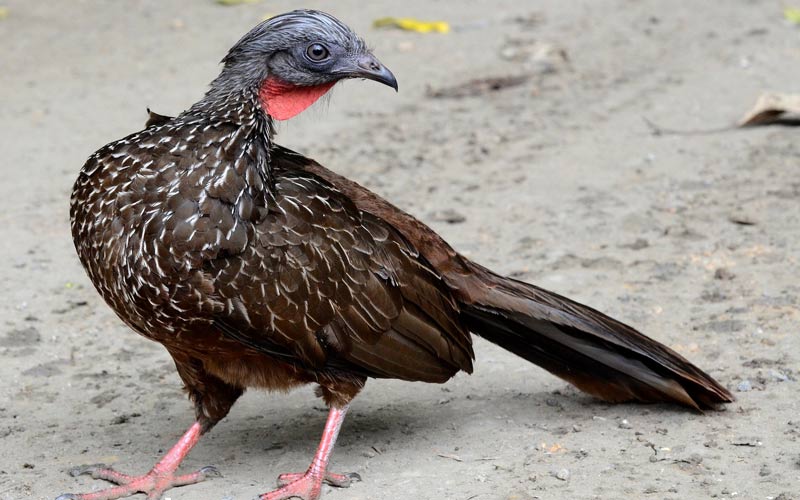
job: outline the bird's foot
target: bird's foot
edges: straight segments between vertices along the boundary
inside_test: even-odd
[[[172,471],[160,472],[154,469],[142,476],[130,476],[101,465],[92,465],[74,468],[69,473],[74,477],[81,475],[91,475],[92,478],[105,480],[118,485],[101,491],[81,494],[62,494],[55,500],[112,500],[130,496],[139,493],[147,494],[147,500],[159,500],[164,492],[170,488],[194,484],[212,477],[219,477],[220,475],[216,468],[209,466],[189,474],[177,475]]]
[[[322,481],[323,482],[332,486],[343,488],[349,487],[353,481],[361,481],[360,475],[356,473],[337,474],[335,473],[326,473]],[[309,475],[308,471],[307,473],[288,473],[282,474],[278,477],[277,482],[279,487],[283,487],[300,480]]]
[[[283,474],[278,477],[278,489],[266,493],[257,497],[257,500],[284,500],[292,498],[298,498],[304,500],[316,500],[320,498],[322,486],[323,482],[336,487],[345,488],[350,486],[353,481],[360,481],[361,477],[357,473],[339,474],[329,473],[321,474],[309,471],[305,473],[291,473]]]

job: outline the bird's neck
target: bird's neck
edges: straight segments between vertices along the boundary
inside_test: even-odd
[[[237,91],[226,94],[210,93],[184,113],[185,119],[202,121],[208,130],[215,130],[219,133],[227,134],[229,138],[224,141],[225,157],[244,168],[240,162],[247,162],[246,168],[254,169],[263,181],[265,189],[269,190],[272,185],[273,176],[270,158],[275,133],[272,118],[263,110],[257,89]],[[245,171],[239,173],[245,176]]]
[[[242,127],[258,128],[263,127],[270,141],[274,134],[274,130],[271,117],[263,110],[260,103],[259,88],[255,87],[232,91],[224,93],[214,91],[210,91],[199,101],[186,111],[183,115],[198,117],[212,123],[224,123]]]
[[[273,120],[285,120],[293,117],[305,110],[331,89],[335,82],[312,86],[300,86],[291,84],[265,73],[255,78],[244,76],[258,73],[251,71],[239,71],[237,67],[230,68],[226,66],[218,77],[213,81],[207,94],[184,114],[200,118],[211,126],[217,128],[228,128],[232,126],[238,128],[237,141],[241,143],[232,145],[243,148],[239,153],[247,156],[251,161],[268,188],[272,186],[273,173],[270,159],[274,135]]]

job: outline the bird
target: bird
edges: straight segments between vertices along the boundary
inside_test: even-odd
[[[109,500],[142,493],[155,500],[170,488],[193,484],[218,474],[212,466],[180,475],[178,466],[194,445],[220,421],[247,389],[283,391],[312,383],[329,410],[320,443],[306,472],[279,475],[278,488],[258,496],[259,500],[319,499],[323,483],[346,488],[360,476],[329,471],[330,457],[348,408],[369,378],[444,383],[459,372],[473,373],[475,334],[568,381],[582,391],[608,402],[670,402],[700,411],[734,400],[730,391],[678,353],[621,322],[573,300],[516,279],[501,276],[460,254],[425,224],[360,185],[275,142],[275,124],[303,112],[342,79],[368,79],[398,90],[397,78],[350,28],[326,12],[298,9],[261,22],[237,42],[222,60],[222,70],[199,101],[175,117],[152,113],[144,129],[102,147],[88,158],[75,182],[70,203],[71,230],[78,257],[100,296],[129,328],[167,348],[195,411],[195,422],[149,472],[136,477],[97,465],[74,470],[117,484],[109,489],[81,494],[65,493],[56,500]]]

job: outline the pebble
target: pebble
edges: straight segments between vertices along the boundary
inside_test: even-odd
[[[777,370],[771,369],[769,373],[770,373],[770,376],[779,381],[784,382],[788,380],[788,376],[785,374]]]
[[[743,380],[738,384],[737,389],[740,392],[748,392],[752,390],[752,385],[751,381],[747,380]]]
[[[565,481],[569,480],[570,476],[570,471],[567,469],[562,469],[557,472],[556,471],[555,477],[561,481]]]
[[[718,280],[730,280],[734,279],[735,275],[729,269],[722,267],[717,268],[714,274],[714,278]]]
[[[632,429],[632,426],[627,419],[623,419],[618,425],[619,428],[624,429]]]
[[[462,223],[466,221],[466,217],[462,214],[452,209],[445,209],[439,211],[433,212],[430,216],[431,219],[438,222],[445,222],[451,224],[457,224]]]

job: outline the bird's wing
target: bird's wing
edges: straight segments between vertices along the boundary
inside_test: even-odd
[[[438,235],[416,219],[360,186],[291,151],[281,149],[280,154],[294,161],[297,167],[323,178],[339,189],[361,209],[378,217],[395,227],[422,252],[423,256],[442,277],[454,293],[465,322],[473,332],[543,367],[587,392],[607,401],[670,401],[692,407],[711,407],[718,403],[733,401],[733,396],[715,380],[677,353],[626,325],[595,310],[566,298],[526,283],[499,276],[459,255]]]
[[[228,306],[216,318],[216,322],[227,335],[253,348],[284,357],[287,353],[304,366],[315,370],[342,369],[370,376],[442,382],[459,370],[471,371],[473,355],[470,336],[460,321],[458,307],[447,287],[424,259],[393,227],[377,217],[359,210],[352,201],[325,180],[296,167],[295,160],[276,150],[270,156],[276,196],[270,206],[270,214],[258,223],[249,242],[239,254],[218,256],[205,262],[205,271],[215,284],[217,299]]]

